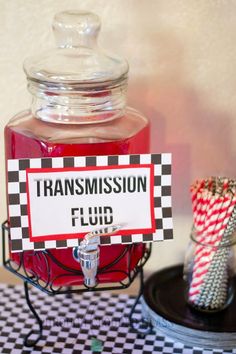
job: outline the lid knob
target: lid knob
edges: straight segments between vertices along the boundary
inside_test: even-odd
[[[53,23],[53,29],[57,45],[60,48],[74,48],[83,47],[92,48],[96,46],[96,42],[97,36],[101,26],[100,18],[95,14],[89,12],[69,11],[65,11],[59,13],[55,15]]]

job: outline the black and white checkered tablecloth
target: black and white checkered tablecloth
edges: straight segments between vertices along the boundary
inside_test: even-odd
[[[173,353],[194,354],[218,354],[223,352],[220,350],[205,350],[187,347],[180,343],[174,342],[170,339],[158,334],[152,335],[148,335],[144,338],[133,332],[129,326],[128,316],[135,298],[123,294],[115,295],[107,292],[99,293],[86,293],[79,295],[73,295],[71,299],[63,295],[58,295],[54,297],[49,296],[36,289],[31,289],[31,298],[41,317],[42,317],[44,326],[43,337],[33,349],[23,347],[23,339],[28,332],[33,328],[37,329],[36,323],[27,306],[24,297],[23,286],[12,286],[0,285],[0,353],[10,353],[14,354],[29,353],[61,353],[65,354],[78,353],[89,354],[101,352],[103,353],[124,354],[132,353],[137,354],[145,354],[158,353],[169,354]],[[93,351],[94,340],[98,340],[100,344],[100,351]],[[138,305],[136,314],[137,318],[141,315],[141,309]],[[224,353],[236,353],[236,349]]]

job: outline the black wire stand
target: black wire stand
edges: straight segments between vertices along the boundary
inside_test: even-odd
[[[136,248],[136,244],[129,244],[114,261],[105,266],[98,269],[98,285],[93,288],[89,288],[84,285],[62,286],[56,285],[61,277],[79,276],[83,276],[82,270],[71,268],[66,266],[57,259],[49,250],[39,251],[24,251],[20,253],[20,257],[17,263],[7,256],[9,252],[7,247],[10,236],[10,229],[7,221],[2,224],[2,246],[3,264],[6,269],[23,280],[25,296],[27,304],[35,319],[38,325],[38,331],[31,330],[24,339],[24,346],[29,347],[34,347],[42,337],[43,327],[43,323],[30,298],[29,285],[34,286],[50,296],[54,296],[60,294],[64,294],[71,297],[73,293],[80,293],[90,291],[120,290],[128,288],[138,274],[140,281],[139,292],[129,315],[129,319],[131,328],[142,335],[152,333],[152,327],[149,321],[142,319],[142,321],[138,321],[134,319],[134,315],[136,307],[143,293],[144,285],[144,276],[143,267],[151,255],[151,243],[144,245],[143,256],[135,267],[131,267],[131,260]],[[41,257],[38,259],[44,266],[44,274],[48,274],[48,278],[43,280],[39,278],[38,274],[32,270],[28,271],[25,264],[29,257]],[[116,273],[123,273],[124,280],[108,285],[99,282],[99,275],[107,273]],[[127,271],[121,270],[112,270],[112,267],[117,264],[125,255],[128,259],[128,263]],[[60,269],[65,271],[65,274],[61,274],[51,279],[50,265],[52,261]],[[34,335],[37,339],[30,339]]]

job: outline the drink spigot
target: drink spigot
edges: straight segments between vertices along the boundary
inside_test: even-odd
[[[100,242],[100,238],[103,236],[107,236],[112,234],[119,230],[122,227],[119,225],[110,226],[95,230],[86,234],[83,240],[81,241],[79,246],[73,248],[73,256],[76,261],[80,263],[81,267],[84,277],[84,285],[89,288],[94,288],[97,284],[97,279],[96,279],[100,256],[100,252],[99,248]]]

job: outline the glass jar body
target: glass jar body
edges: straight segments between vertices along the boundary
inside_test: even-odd
[[[14,117],[5,128],[5,143],[6,159],[16,159],[50,157],[77,156],[108,155],[149,153],[149,124],[147,119],[138,112],[128,107],[125,114],[112,120],[97,123],[69,124],[52,123],[43,121],[35,117],[28,111],[23,112]],[[72,249],[68,249],[56,249],[50,250],[51,255],[57,262],[53,262],[51,257],[46,263],[45,257],[42,251],[33,252],[29,251],[24,251],[24,266],[28,272],[35,275],[40,279],[52,282],[56,285],[70,285],[83,283],[83,275],[75,275],[68,270],[70,268],[80,271],[80,264],[74,260],[72,253]],[[132,246],[132,252],[127,252],[129,246],[124,245],[106,246],[100,246],[100,268],[108,271],[98,274],[98,282],[112,282],[121,281],[127,277],[127,272],[135,267],[145,252],[145,244],[136,244]],[[15,262],[19,264],[22,256],[20,253],[11,253],[11,259]]]
[[[224,241],[224,240],[217,244],[209,241],[204,243],[199,242],[195,231],[193,230],[191,235],[191,239],[185,256],[184,271],[184,279],[186,283],[186,292],[185,294],[187,303],[193,308],[202,312],[214,313],[223,310],[229,306],[234,296],[235,280],[235,243],[231,240]],[[207,239],[206,234],[203,239]],[[210,236],[207,240],[211,240]]]

